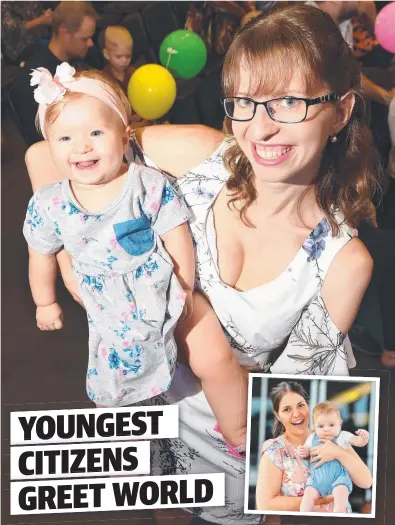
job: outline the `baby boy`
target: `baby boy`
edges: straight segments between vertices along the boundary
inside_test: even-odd
[[[315,468],[311,466],[300,508],[300,512],[312,512],[315,500],[321,496],[333,495],[334,500],[333,512],[340,513],[346,513],[349,508],[348,498],[352,490],[352,483],[349,474],[338,460],[331,460]],[[310,454],[311,448],[320,445],[320,440],[330,440],[345,449],[350,445],[360,447],[366,446],[369,439],[369,432],[365,430],[357,430],[355,434],[341,430],[342,421],[337,406],[333,403],[325,401],[316,405],[313,411],[313,422],[315,431],[308,438],[305,444],[297,449],[300,457],[307,458]]]

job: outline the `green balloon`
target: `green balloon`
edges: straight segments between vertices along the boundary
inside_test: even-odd
[[[206,46],[201,37],[192,31],[180,29],[173,32],[166,36],[160,47],[160,62],[165,67],[177,78],[188,79],[195,77],[205,66],[207,59],[207,51]]]

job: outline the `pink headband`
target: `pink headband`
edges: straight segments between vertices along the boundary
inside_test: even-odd
[[[107,105],[118,114],[125,126],[129,125],[127,113],[123,105],[117,96],[109,90],[105,83],[95,79],[81,77],[81,78],[74,79],[75,69],[64,61],[61,65],[57,66],[54,78],[47,69],[41,67],[32,70],[30,84],[32,86],[38,86],[34,91],[34,99],[39,103],[38,116],[40,127],[44,138],[46,138],[44,128],[45,116],[48,105],[59,102],[67,91],[77,92],[92,96],[98,99]]]

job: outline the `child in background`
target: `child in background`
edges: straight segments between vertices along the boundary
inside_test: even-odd
[[[333,513],[346,513],[349,508],[348,497],[352,490],[351,478],[339,461],[333,460],[318,466],[311,465],[300,509],[301,512],[312,512],[317,498],[332,495],[334,499]],[[356,435],[341,430],[342,421],[337,406],[333,403],[325,401],[315,406],[313,412],[313,421],[315,432],[310,435],[304,445],[297,448],[298,455],[303,458],[309,457],[312,447],[318,447],[321,441],[329,440],[344,448],[350,445],[360,447],[366,446],[369,440],[369,432],[361,429],[356,431]]]
[[[177,350],[173,334],[176,323],[183,313],[187,316],[192,312],[192,292],[194,284],[194,251],[187,223],[190,214],[165,177],[155,170],[131,163],[129,169],[123,161],[129,138],[130,106],[120,87],[96,70],[78,73],[66,62],[57,67],[55,78],[45,68],[33,70],[31,84],[36,85],[35,100],[39,103],[38,126],[49,145],[55,165],[65,181],[41,187],[30,201],[24,226],[24,233],[30,252],[29,275],[33,298],[37,306],[36,317],[40,330],[62,329],[62,311],[55,296],[56,261],[55,254],[63,245],[70,254],[89,322],[89,358],[87,378],[87,392],[92,401],[103,406],[123,406],[150,398],[166,390],[170,385],[175,366]]]
[[[118,82],[126,95],[129,81],[136,68],[131,65],[131,61],[133,52],[133,40],[131,35],[125,27],[121,26],[108,26],[102,34],[100,40],[103,56],[107,62],[102,71],[108,75],[116,82]],[[131,126],[133,129],[146,126],[150,124],[150,122],[143,120],[139,115],[132,113],[131,120]]]
[[[126,28],[121,26],[109,26],[104,31],[102,43],[102,52],[104,57],[107,62],[103,70],[106,74],[110,75],[113,79],[119,83],[126,94],[129,80],[135,69],[131,64],[133,49],[133,41],[132,37]]]

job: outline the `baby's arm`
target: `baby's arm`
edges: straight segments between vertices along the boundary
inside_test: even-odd
[[[298,446],[296,450],[300,458],[306,458],[310,456],[311,454],[312,442],[312,438],[313,434],[310,434],[303,446]]]
[[[60,232],[56,226],[56,220],[47,216],[51,209],[51,203],[57,195],[58,185],[45,186],[34,194],[29,203],[23,229],[23,233],[29,247],[29,278],[32,295],[37,308],[36,316],[38,327],[42,330],[53,330],[62,328],[62,312],[56,301],[55,286],[57,269],[56,254],[63,246]]]
[[[359,447],[363,447],[367,445],[369,440],[369,434],[368,430],[360,429],[355,432],[356,435],[354,435],[348,440],[349,445]]]
[[[61,329],[63,326],[62,320],[63,316],[62,311],[56,300],[55,286],[57,270],[56,254],[42,254],[29,247],[29,278],[32,295],[37,308],[36,312],[37,326],[42,330],[50,330]]]
[[[297,452],[300,458],[306,458],[310,456],[311,451],[311,447],[308,447],[305,445],[301,446],[298,446],[297,448]]]
[[[192,313],[192,295],[195,277],[195,263],[194,250],[192,240],[187,223],[183,223],[161,236],[166,250],[169,254],[173,261],[175,273],[186,294],[183,317],[188,318]]]

